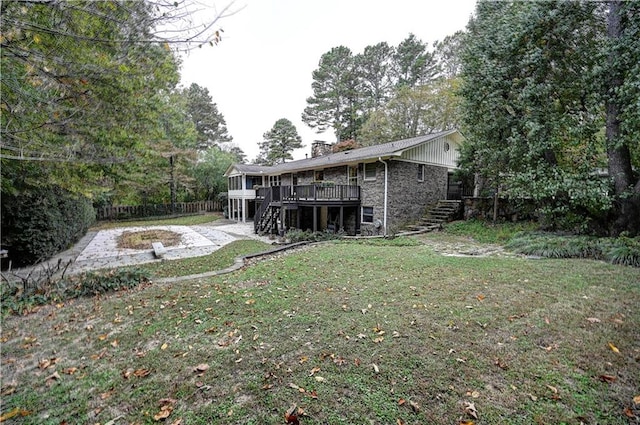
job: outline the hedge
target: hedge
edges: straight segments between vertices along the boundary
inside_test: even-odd
[[[9,258],[15,266],[31,265],[47,259],[68,248],[86,234],[89,227],[95,220],[95,212],[90,201],[84,197],[70,192],[57,186],[46,186],[23,189],[16,194],[2,194],[1,219],[1,240],[2,248],[9,250]]]

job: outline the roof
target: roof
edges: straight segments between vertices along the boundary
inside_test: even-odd
[[[359,162],[364,162],[381,158],[400,157],[404,151],[433,140],[445,136],[458,132],[457,130],[450,130],[401,140],[383,144],[371,146],[309,158],[284,163],[271,166],[267,166],[240,164],[232,164],[224,175],[229,175],[232,169],[243,174],[278,174],[325,168]]]

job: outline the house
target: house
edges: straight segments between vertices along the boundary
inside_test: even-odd
[[[228,209],[230,218],[242,222],[253,220],[256,232],[278,233],[290,228],[318,231],[343,231],[349,234],[386,234],[402,225],[419,219],[425,212],[427,206],[443,199],[460,199],[459,186],[453,179],[463,137],[456,129],[363,148],[321,155],[271,166],[236,164],[230,166],[224,175],[228,177]]]

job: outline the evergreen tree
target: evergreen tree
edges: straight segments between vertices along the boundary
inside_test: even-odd
[[[351,50],[343,46],[339,46],[322,55],[318,69],[313,72],[313,96],[307,99],[308,106],[303,110],[302,119],[306,124],[320,132],[333,128],[337,141],[353,138],[357,129],[361,113],[359,89],[359,83],[357,67]]]
[[[288,159],[293,159],[291,152],[295,149],[303,147],[301,138],[298,134],[296,129],[292,122],[285,118],[277,120],[271,130],[263,134],[264,141],[259,144],[260,148],[260,154],[257,160],[267,165],[271,165],[280,163],[284,163]]]
[[[189,118],[195,125],[198,136],[197,141],[197,150],[205,150],[215,145],[232,141],[233,139],[228,133],[225,120],[223,116],[218,110],[217,104],[213,102],[212,98],[207,88],[202,87],[195,83],[192,84],[181,92],[186,99],[186,107]]]

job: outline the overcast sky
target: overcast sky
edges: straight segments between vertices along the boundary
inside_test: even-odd
[[[312,95],[312,73],[318,66],[320,57],[334,47],[342,45],[348,47],[355,54],[361,53],[366,46],[385,41],[395,47],[411,33],[432,47],[433,42],[464,28],[474,10],[475,0],[349,0],[237,0],[232,7],[240,11],[219,21],[219,26],[224,30],[222,42],[213,48],[209,46],[198,49],[183,57],[182,72],[182,85],[187,86],[193,83],[206,87],[226,120],[229,133],[250,161],[257,156],[264,133],[271,129],[278,119],[286,118],[293,122],[306,147],[294,152],[295,159],[304,158],[313,140],[336,141],[333,132],[317,133],[302,122],[301,115],[306,105],[306,99]],[[215,0],[218,10],[228,4],[228,0]]]

